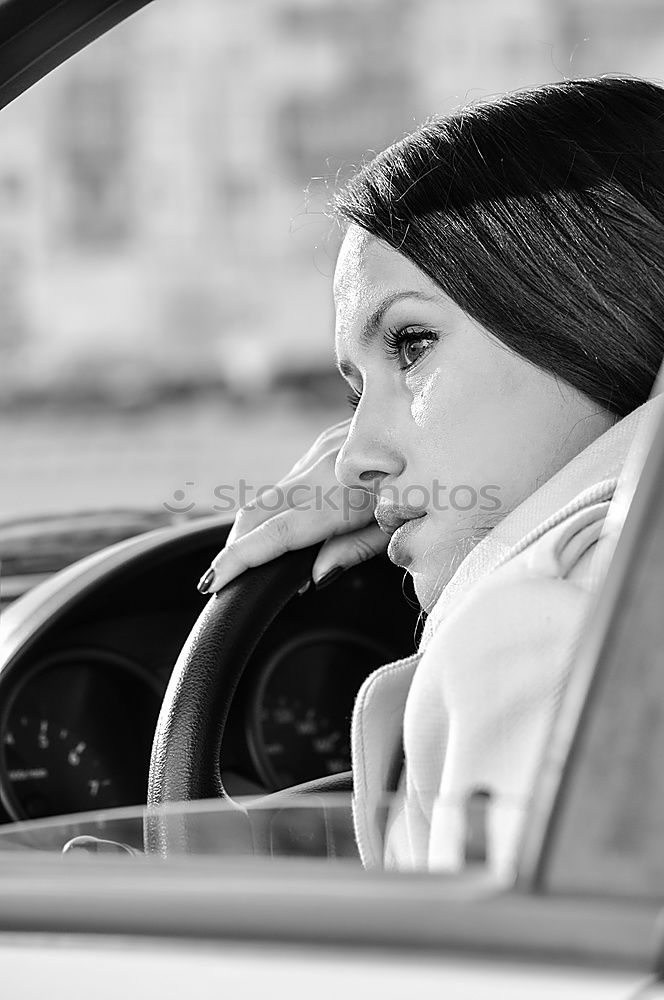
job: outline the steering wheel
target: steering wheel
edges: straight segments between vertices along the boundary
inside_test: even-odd
[[[248,570],[210,598],[185,642],[174,668],[164,697],[154,736],[148,786],[148,808],[145,829],[145,849],[162,855],[192,851],[193,823],[188,823],[184,810],[172,813],[151,807],[161,807],[167,803],[216,798],[227,799],[229,812],[236,811],[239,824],[246,820],[245,810],[233,802],[224,790],[220,772],[220,757],[224,732],[232,699],[243,672],[262,635],[287,603],[309,578],[320,544],[287,553],[268,563]],[[352,787],[347,773],[295,787],[299,792],[346,791]]]

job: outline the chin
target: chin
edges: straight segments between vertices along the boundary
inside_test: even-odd
[[[433,522],[414,539],[408,549],[408,559],[403,561],[403,566],[412,577],[415,593],[423,610],[429,612],[466,557],[474,546],[469,540],[478,534],[476,526],[455,524],[450,528],[449,524]]]
[[[443,588],[439,585],[436,589],[435,582],[423,573],[419,573],[411,567],[408,571],[412,578],[414,590],[419,603],[422,609],[427,613],[432,608],[441,592]]]
[[[408,567],[407,571],[412,580],[416,597],[423,611],[428,613],[434,605],[444,586],[447,581],[447,578],[441,583],[439,579],[433,579],[430,574],[418,571],[414,562]]]
[[[428,613],[434,605],[453,575],[457,566],[454,561],[446,558],[433,559],[431,551],[426,553],[426,558],[414,558],[406,568],[412,579],[415,593],[422,609]],[[445,551],[449,557],[449,547]]]

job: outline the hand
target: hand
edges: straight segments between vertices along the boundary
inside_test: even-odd
[[[351,421],[347,419],[323,431],[308,451],[279,482],[239,510],[225,545],[199,583],[201,593],[216,592],[247,569],[267,562],[288,551],[304,548],[326,538],[312,569],[312,579],[317,586],[325,579],[386,549],[390,540],[374,520],[374,493],[369,489],[349,488],[342,485],[335,475],[336,458],[345,441]]]

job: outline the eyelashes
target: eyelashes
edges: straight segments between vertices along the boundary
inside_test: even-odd
[[[439,340],[439,335],[428,329],[411,327],[405,327],[397,329],[389,329],[384,332],[383,339],[386,352],[389,358],[396,361],[402,371],[407,371],[415,367]],[[353,413],[357,408],[363,394],[354,390],[346,396],[348,403]],[[427,344],[412,360],[407,357],[408,350],[421,343]]]
[[[388,356],[398,361],[402,370],[409,370],[425,355],[438,340],[438,336],[432,331],[427,329],[410,327],[405,327],[398,329],[387,329],[384,334],[384,342]],[[429,346],[425,348],[412,360],[407,359],[404,352],[414,345],[423,342],[429,342]]]

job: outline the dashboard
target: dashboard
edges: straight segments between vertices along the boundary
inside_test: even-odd
[[[156,565],[138,564],[72,603],[13,663],[3,687],[0,718],[4,821],[142,804],[145,800],[152,738],[163,695],[174,663],[204,604],[194,585],[220,546],[193,542]],[[419,609],[402,592],[403,573],[382,556],[349,570],[320,592],[313,588],[290,601],[262,637],[242,677],[231,707],[219,759],[224,786],[231,796],[266,793],[350,769],[350,720],[355,694],[366,676],[379,665],[412,653]]]

